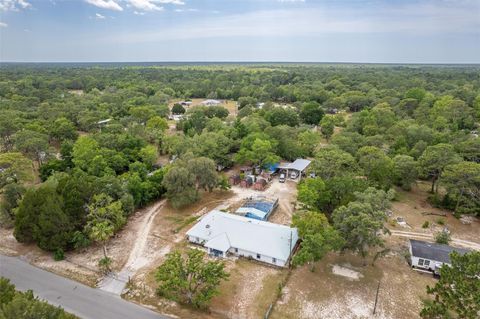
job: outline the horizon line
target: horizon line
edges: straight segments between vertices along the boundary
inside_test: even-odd
[[[144,61],[138,60],[140,61],[0,61],[0,64],[98,64],[129,63],[127,64],[143,63],[185,64],[236,64],[240,63],[245,64],[316,64],[365,64],[388,65],[480,65],[480,62],[371,62],[349,61],[271,61],[265,60],[253,61],[238,61],[230,60],[208,61],[195,60],[175,61]]]

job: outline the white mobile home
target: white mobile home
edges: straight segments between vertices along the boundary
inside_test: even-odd
[[[277,266],[283,267],[287,266],[291,254],[295,248],[298,241],[298,236],[297,229],[282,225],[262,221],[214,210],[205,215],[202,219],[187,232],[188,240],[193,243],[202,245],[207,248],[209,254],[219,257],[225,257],[229,254],[253,259]]]
[[[438,275],[439,269],[445,264],[450,265],[450,254],[454,251],[462,255],[470,251],[466,249],[457,248],[442,244],[431,243],[423,241],[415,240],[411,239],[409,248],[410,254],[410,262],[412,267],[431,271]]]

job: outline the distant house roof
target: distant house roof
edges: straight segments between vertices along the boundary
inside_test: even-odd
[[[113,120],[111,119],[106,119],[104,120],[98,121],[97,124],[102,125],[100,124],[105,124]]]
[[[221,104],[221,102],[217,100],[211,99],[206,99],[208,100],[203,100],[205,101],[201,102],[201,104],[206,105],[210,105]]]
[[[226,251],[231,247],[286,261],[288,259],[298,240],[298,233],[296,228],[291,228],[287,226],[271,223],[213,210],[206,215],[195,225],[187,232],[187,236],[194,236],[206,241],[205,246],[222,251]]]
[[[410,243],[412,250],[412,255],[415,257],[427,259],[444,263],[450,264],[450,254],[454,251],[462,255],[470,251],[467,249],[457,248],[447,245],[432,243],[416,240],[410,239]]]
[[[297,159],[292,163],[288,163],[282,164],[278,167],[281,169],[292,169],[303,172],[311,163],[311,161],[306,159]]]

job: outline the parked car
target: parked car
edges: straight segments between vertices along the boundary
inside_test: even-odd
[[[280,183],[284,183],[285,181],[285,174],[283,173],[281,173],[279,177],[279,181]]]
[[[295,172],[293,172],[290,174],[290,178],[292,179],[296,179],[298,176],[299,175]]]

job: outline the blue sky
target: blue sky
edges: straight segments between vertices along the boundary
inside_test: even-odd
[[[480,63],[480,0],[369,0],[191,0],[0,0],[0,61],[57,62],[80,61],[278,61],[420,63]]]

